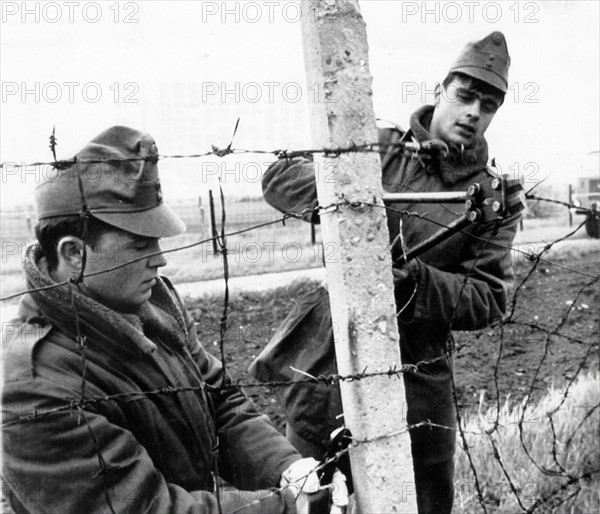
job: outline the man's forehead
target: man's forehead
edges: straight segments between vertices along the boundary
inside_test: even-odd
[[[478,80],[468,76],[456,74],[452,79],[448,86],[450,88],[465,89],[478,92],[480,95],[497,100],[501,100],[504,96],[502,92],[498,91],[486,84]]]
[[[478,86],[477,81],[469,77],[465,76],[461,76],[455,75],[449,83],[449,87],[469,89],[472,90],[481,90],[476,86]]]

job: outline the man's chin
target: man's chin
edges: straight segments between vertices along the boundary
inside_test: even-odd
[[[112,308],[117,311],[122,313],[129,314],[135,314],[139,312],[140,308],[150,300],[151,296],[151,291],[138,294],[135,298],[130,298],[126,301],[122,301],[117,304],[113,304]]]
[[[473,148],[475,145],[476,138],[474,135],[467,137],[460,135],[456,134],[451,137],[449,144],[459,149],[463,149],[465,150]]]

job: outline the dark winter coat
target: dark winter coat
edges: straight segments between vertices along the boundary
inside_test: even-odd
[[[477,330],[502,317],[505,312],[508,286],[513,276],[510,250],[520,215],[514,215],[503,220],[473,224],[421,255],[410,266],[412,277],[395,284],[397,309],[405,308],[399,318],[400,349],[403,364],[419,364],[418,371],[404,374],[408,407],[407,418],[409,425],[427,420],[451,428],[457,426],[452,390],[452,361],[445,357],[451,330]],[[485,196],[491,196],[491,181],[496,176],[487,166],[487,145],[484,139],[471,151],[428,166],[388,144],[412,138],[422,142],[430,138],[428,129],[433,107],[424,107],[411,117],[411,129],[407,134],[398,129],[380,129],[380,134],[383,189],[388,192],[434,192],[465,191],[473,183],[480,183]],[[317,375],[335,372],[334,335],[326,290],[319,288],[297,304],[269,345],[250,368],[259,379],[298,379],[303,377],[292,372],[289,366]],[[288,421],[300,435],[314,443],[323,445],[330,431],[342,422],[335,418],[341,411],[338,387],[312,383],[291,386],[286,393],[286,410]],[[270,166],[263,178],[263,190],[266,201],[282,212],[297,212],[317,206],[314,166],[307,157],[278,161]],[[463,204],[397,204],[387,214],[391,241],[398,236],[401,216],[398,211],[408,210],[418,216],[402,216],[403,240],[409,249],[465,213]],[[453,455],[455,438],[453,430],[426,427],[411,431],[413,457],[426,464],[444,461]]]
[[[217,390],[221,383],[230,383],[219,361],[207,353],[198,342],[194,323],[169,281],[162,279],[153,287],[153,295],[139,316],[118,314],[72,289],[61,287],[24,296],[17,319],[8,325],[3,343],[4,372],[3,403],[3,476],[5,491],[17,512],[68,514],[110,512],[109,501],[116,512],[147,513],[218,513],[213,481],[216,472],[240,489],[251,490],[277,487],[282,472],[300,456],[238,388]],[[30,288],[51,283],[37,264],[43,261],[38,250],[28,253],[27,276]],[[222,509],[226,513],[259,497],[256,493],[239,492],[226,494]],[[283,498],[279,494],[243,512],[287,512]],[[86,347],[81,348],[76,340],[75,308]],[[69,401],[78,402],[83,396],[87,401],[69,407]],[[177,392],[173,389],[191,388]]]

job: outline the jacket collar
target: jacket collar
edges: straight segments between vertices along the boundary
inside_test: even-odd
[[[485,169],[488,159],[488,148],[486,140],[482,137],[477,142],[474,148],[468,150],[462,151],[454,145],[451,145],[449,155],[445,159],[429,164],[426,169],[430,173],[439,173],[443,182],[447,185],[452,185],[459,181],[468,177],[481,170]],[[434,110],[433,106],[428,105],[420,108],[411,115],[410,122],[410,135],[420,142],[423,142],[432,139],[429,132],[429,128]]]
[[[78,336],[77,319],[79,324],[79,332],[86,337],[88,343],[105,345],[118,344],[132,350],[137,349],[146,355],[156,351],[156,345],[146,334],[180,345],[186,345],[187,331],[182,312],[175,299],[163,281],[159,280],[153,289],[151,299],[142,306],[137,314],[124,314],[109,308],[85,295],[73,284],[58,287],[48,272],[46,261],[38,244],[33,244],[27,248],[24,267],[28,288],[36,290],[23,298],[20,305],[20,317],[24,320],[33,316],[46,320],[74,340]]]

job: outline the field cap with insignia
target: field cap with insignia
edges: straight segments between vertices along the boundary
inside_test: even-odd
[[[163,200],[158,171],[158,150],[152,137],[135,129],[122,126],[116,126],[106,130],[89,142],[75,157],[77,163],[66,169],[57,169],[38,186],[35,197],[38,220],[82,214],[82,193],[88,212],[95,217],[115,227],[143,236],[160,238],[173,236],[185,231],[185,224]]]
[[[452,66],[449,73],[461,73],[480,80],[506,93],[508,86],[508,72],[510,64],[510,57],[508,53],[507,44],[504,36],[500,31],[495,31],[479,41],[471,42],[467,44],[456,61]]]

